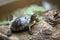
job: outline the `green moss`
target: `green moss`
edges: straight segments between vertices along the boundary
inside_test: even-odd
[[[36,7],[32,6],[34,7],[28,7],[25,12],[26,15],[29,15],[35,11],[38,11],[43,12],[47,10],[45,9],[41,6],[34,6]]]
[[[8,21],[0,21],[0,25],[3,25],[8,24]]]
[[[26,11],[25,11],[25,15],[31,15],[32,13],[35,13],[37,16],[38,19],[41,20],[43,18],[42,16],[39,16],[39,14],[37,14],[38,12],[45,12],[46,11],[46,9],[44,9],[42,6],[31,6],[26,9]],[[37,12],[37,13],[36,13]]]

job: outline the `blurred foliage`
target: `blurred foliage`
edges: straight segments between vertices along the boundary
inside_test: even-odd
[[[38,11],[43,12],[47,10],[41,6],[31,6],[27,8],[25,12],[26,15],[31,15],[34,11]]]
[[[7,17],[7,20],[11,21],[13,19],[13,15],[11,15]]]
[[[34,5],[36,6],[31,6],[26,9],[25,14],[26,15],[31,15],[35,13],[36,14],[38,19],[40,20],[44,17],[40,15],[39,16],[40,12],[45,12],[47,10],[41,6],[36,5],[38,6]]]
[[[7,17],[6,20],[4,20],[0,21],[0,25],[4,25],[8,24],[8,19],[10,22],[13,18],[13,16],[11,15]]]
[[[0,25],[4,25],[8,24],[8,21],[4,21],[6,20],[2,21],[1,20]]]
[[[31,15],[35,13],[37,16],[37,17],[40,21],[43,17],[39,15],[38,11],[39,12],[45,12],[46,10],[41,6],[34,5],[29,7],[25,10],[25,15]],[[7,24],[9,22],[7,21],[3,20],[5,21],[1,21],[0,24]],[[11,15],[7,17],[7,20],[10,20],[14,17]],[[38,13],[36,13],[36,12],[37,12]]]

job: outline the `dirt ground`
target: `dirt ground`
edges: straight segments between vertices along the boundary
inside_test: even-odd
[[[13,33],[12,36],[8,37],[10,40],[57,40],[57,39],[60,40],[60,24],[55,27],[53,27],[43,20],[42,20],[36,24],[32,29],[33,32],[33,35],[30,35],[27,32],[21,32],[21,33]],[[5,34],[5,32],[9,30],[9,26],[0,26],[0,31],[1,33]],[[47,30],[47,33],[46,33],[46,30]],[[47,36],[46,34],[48,34]],[[49,35],[49,36],[48,35]]]

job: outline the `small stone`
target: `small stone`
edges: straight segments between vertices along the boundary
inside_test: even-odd
[[[50,30],[44,30],[42,33],[45,35],[51,35],[52,33],[52,31]]]

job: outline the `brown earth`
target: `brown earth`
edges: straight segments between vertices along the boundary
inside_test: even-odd
[[[17,33],[15,34],[14,32],[12,36],[8,37],[10,40],[60,40],[60,24],[55,27],[53,27],[43,20],[42,20],[36,24],[32,29],[33,33],[33,35],[29,35],[27,32]],[[0,26],[0,32],[4,34],[5,34],[5,32],[9,30],[9,26]]]

